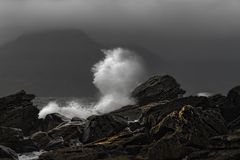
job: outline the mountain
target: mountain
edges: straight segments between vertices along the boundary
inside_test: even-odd
[[[53,30],[51,31],[47,31],[23,35],[11,42],[2,46],[0,49],[0,75],[1,79],[0,88],[1,88],[0,95],[6,94],[16,90],[24,88],[29,91],[34,91],[37,95],[44,96],[91,96],[97,91],[92,84],[91,66],[104,57],[101,51],[101,46],[80,30]]]
[[[142,57],[150,74],[156,73],[157,66],[159,62],[159,56],[141,47],[126,45],[103,45],[95,41],[83,32],[81,30],[69,29],[63,30],[53,30],[27,34],[21,36],[15,40],[0,47],[0,96],[14,92],[17,90],[24,89],[30,92],[34,92],[37,96],[72,97],[70,96],[79,97],[92,97],[98,92],[92,83],[93,78],[91,70],[92,66],[104,57],[104,56],[100,49],[111,49],[117,47],[127,48],[134,51]]]

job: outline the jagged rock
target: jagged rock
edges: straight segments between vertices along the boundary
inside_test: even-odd
[[[221,110],[223,116],[227,123],[229,123],[235,120],[240,114],[240,86],[236,86],[238,87],[235,87],[229,91],[225,102],[219,106]]]
[[[156,141],[150,148],[148,153],[149,159],[180,159],[197,149],[206,147],[209,143],[210,137],[226,133],[227,129],[224,123],[224,119],[222,117],[220,113],[214,110],[204,110],[201,108],[195,108],[188,105],[181,108],[181,110],[172,112],[161,120],[156,126],[152,128],[150,132]]]
[[[81,160],[90,160],[107,159],[111,159],[127,157],[130,159],[134,159],[146,144],[149,143],[148,135],[144,133],[136,132],[123,131],[123,132],[117,134],[109,137],[106,137],[93,143],[88,144],[78,147],[73,147],[75,148],[69,147],[60,149],[45,153],[40,156],[40,160],[49,160],[47,159],[56,160],[63,160],[65,159],[72,160],[76,159]]]
[[[82,141],[83,131],[84,125],[83,127],[83,122],[75,121],[71,122],[67,122],[64,124],[60,125],[57,127],[53,129],[48,132],[48,136],[53,139],[58,137],[62,137],[65,145],[68,145],[72,139],[79,139],[79,141]]]
[[[32,101],[35,97],[34,95],[30,94],[26,94],[26,92],[25,91],[21,91],[17,93],[6,97],[0,98],[0,126],[10,127],[23,129],[22,130],[25,136],[28,136],[32,134],[37,131],[41,130],[45,131],[53,128],[59,124],[63,122],[62,121],[59,116],[55,115],[56,114],[49,115],[43,120],[38,119],[38,115],[39,111],[37,107],[33,105]]]
[[[73,148],[67,147],[69,148],[65,148],[56,150],[49,152],[43,153],[43,154],[39,156],[39,160],[95,160],[104,159],[104,157],[107,157],[107,153],[105,152],[103,148],[97,147],[99,148],[94,148],[88,147],[90,148],[85,148],[79,147]]]
[[[25,135],[29,135],[35,127],[34,125],[37,120],[38,120],[38,114],[39,110],[34,106],[32,105],[31,101],[35,96],[31,94],[26,94],[26,92],[25,91],[21,91],[17,93],[3,98],[0,98],[0,125],[3,126],[9,127],[20,128],[22,129]]]
[[[65,117],[62,116],[58,114],[54,113],[55,114],[51,114],[47,115],[44,119],[39,119],[36,124],[36,126],[38,126],[37,130],[46,132],[58,126],[59,125],[64,122]]]
[[[209,142],[210,144],[206,149],[202,150],[196,151],[188,155],[183,159],[186,160],[235,160],[239,159],[240,155],[240,143],[239,145],[240,137],[240,132],[239,130],[227,135],[223,135],[214,137],[211,138]]]
[[[109,114],[105,114],[107,115],[96,116],[92,116],[87,119],[88,120],[85,125],[83,134],[82,141],[83,143],[92,142],[99,139],[115,134],[121,131],[125,128],[127,127],[127,121],[118,116],[113,115]]]
[[[182,96],[185,92],[184,90],[180,88],[180,86],[173,77],[169,76],[170,75],[161,76],[157,75],[150,78],[145,82],[137,87],[132,93],[132,97],[136,99],[137,100],[139,104],[146,104],[152,102],[164,100],[169,100],[177,98],[179,98],[179,96]]]
[[[229,123],[228,122],[228,126],[229,130],[235,131],[234,130],[240,129],[240,114],[239,117],[238,117]]]
[[[64,139],[61,137],[57,137],[53,139],[46,145],[47,146],[43,149],[47,150],[47,151],[56,149],[64,147]]]
[[[240,86],[237,86],[233,88],[228,92],[227,98],[237,106],[240,106]]]
[[[0,159],[3,160],[18,160],[18,156],[16,152],[10,148],[0,145]]]
[[[37,144],[39,148],[44,149],[50,141],[51,139],[46,132],[39,131],[39,132],[34,133],[31,137],[32,140]]]
[[[85,120],[81,118],[77,117],[73,117],[71,120],[71,121],[75,121],[84,122]]]
[[[134,121],[139,119],[142,113],[141,106],[139,105],[127,105],[129,106],[125,106],[119,109],[112,112],[111,113],[111,114],[122,117],[129,121]]]
[[[5,146],[9,147],[19,153],[28,152],[37,151],[38,149],[38,148],[34,142],[29,139],[27,139],[23,137],[23,133],[21,129],[12,128],[6,127],[0,127],[0,144]]]
[[[174,111],[180,110],[183,107],[181,106],[190,105],[196,107],[209,108],[219,110],[217,106],[213,105],[211,106],[208,99],[209,98],[203,97],[189,96],[191,97],[186,97],[169,101],[162,101],[148,104],[141,107],[142,113],[140,119],[141,123],[143,123],[147,131],[148,130],[149,130],[158,123],[166,116],[170,113]]]

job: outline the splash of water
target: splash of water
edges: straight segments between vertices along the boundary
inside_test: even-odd
[[[117,48],[112,50],[103,50],[105,57],[104,59],[93,66],[92,71],[94,76],[93,83],[98,89],[101,95],[98,102],[93,105],[83,106],[82,104],[75,102],[70,102],[65,106],[60,106],[55,102],[51,102],[41,110],[39,114],[39,118],[45,118],[46,115],[53,113],[58,113],[66,117],[70,118],[75,117],[84,118],[84,119],[92,115],[102,114],[107,113],[120,108],[123,106],[136,103],[130,96],[131,91],[133,90],[144,76],[144,68],[139,57],[133,52],[129,50],[121,48]]]

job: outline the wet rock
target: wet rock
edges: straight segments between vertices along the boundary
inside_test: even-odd
[[[83,127],[83,122],[75,121],[73,122],[67,122],[60,125],[53,129],[48,132],[48,136],[53,139],[58,137],[62,137],[65,145],[68,145],[72,139],[79,139],[77,140],[82,141],[83,131],[84,125]]]
[[[239,145],[240,137],[240,132],[239,130],[230,134],[217,136],[211,138],[209,142],[210,143],[208,147],[207,145],[207,148],[203,150],[196,151],[188,155],[183,159],[186,160],[235,160],[239,159],[240,155],[240,143]]]
[[[85,120],[81,118],[77,117],[73,117],[71,120],[71,121],[75,121],[84,122]]]
[[[23,133],[21,129],[5,127],[0,127],[0,144],[5,146],[9,147],[19,153],[28,152],[37,151],[38,149],[38,148],[34,142],[29,139],[23,137]]]
[[[18,160],[18,156],[16,152],[10,148],[0,145],[0,159],[3,160]]]
[[[222,118],[220,113],[214,110],[204,110],[201,108],[195,108],[189,105],[182,107],[179,111],[175,111],[171,113],[164,118],[154,127],[149,131],[156,141],[150,148],[148,153],[149,159],[181,159],[186,155],[200,148],[206,147],[209,143],[210,137],[226,133],[227,129],[224,123],[224,119]]]
[[[32,101],[35,97],[35,96],[31,94],[27,94],[25,91],[21,91],[17,93],[6,97],[0,98],[0,126],[18,128],[22,129],[23,132],[25,136],[28,136],[39,130],[46,131],[53,128],[59,124],[63,122],[60,117],[55,114],[49,115],[44,120],[42,119],[38,119],[38,115],[39,111],[37,107],[33,105]]]
[[[45,117],[45,119],[39,119],[36,124],[37,127],[38,125],[38,129],[37,130],[46,132],[47,131],[48,131],[54,128],[64,122],[64,117],[58,114],[54,113],[55,114],[50,114]]]
[[[21,91],[17,93],[6,97],[0,98],[0,125],[3,126],[9,127],[18,128],[22,129],[24,134],[28,135],[32,133],[35,127],[35,123],[37,122],[38,118],[38,114],[39,110],[31,103],[31,101],[35,96],[31,94],[26,94],[26,92],[25,91]]]
[[[115,111],[111,112],[111,114],[121,117],[122,117],[128,121],[134,121],[139,119],[142,113],[141,106],[139,105],[127,105],[129,106],[125,106]]]
[[[127,121],[118,116],[113,115],[109,114],[105,114],[107,115],[96,116],[92,116],[87,119],[88,120],[85,125],[82,140],[82,142],[85,143],[93,142],[94,141],[117,133],[121,131],[125,128],[126,128],[128,124]]]
[[[142,113],[140,117],[140,122],[143,123],[147,131],[148,130],[149,130],[158,123],[166,116],[170,113],[174,111],[180,110],[183,107],[181,106],[190,105],[193,107],[202,107],[203,109],[207,108],[212,109],[216,109],[218,112],[219,108],[217,106],[213,105],[211,106],[209,103],[208,98],[204,97],[190,96],[191,97],[186,97],[177,99],[170,101],[163,101],[151,103],[147,105],[141,106]]]
[[[127,157],[133,160],[136,156],[147,143],[149,143],[148,139],[147,134],[141,133],[135,133],[127,131],[123,131],[123,132],[117,134],[109,137],[106,137],[93,143],[88,144],[77,147],[71,148],[73,147],[68,147],[60,149],[45,153],[40,156],[40,160],[49,160],[47,159],[58,160],[65,159],[72,160],[76,159],[81,160],[90,160],[107,159],[111,159]]]
[[[46,132],[39,131],[39,132],[34,133],[31,137],[32,141],[34,141],[40,149],[44,149],[50,141],[51,139]]]
[[[240,86],[236,86],[238,87],[235,87],[229,91],[225,102],[221,105],[219,106],[221,110],[223,116],[227,123],[229,123],[235,120],[240,114]]]
[[[229,123],[228,122],[228,126],[229,130],[233,131],[239,129],[240,129],[240,114],[239,117],[238,117]]]
[[[42,153],[44,154],[40,155],[39,160],[96,160],[103,159],[108,156],[104,149],[99,147],[95,148],[90,148],[92,147],[87,148],[79,147],[73,148],[67,147],[69,148],[64,148],[56,150],[50,152]]]
[[[47,151],[57,149],[65,147],[64,146],[64,139],[61,137],[57,137],[53,139],[45,146],[47,147],[43,148]]]
[[[180,86],[173,77],[169,76],[170,75],[161,76],[157,75],[150,78],[145,82],[137,87],[132,93],[132,97],[136,99],[137,100],[139,104],[147,104],[147,103],[159,101],[164,100],[171,100],[177,98],[178,98],[184,94],[185,92],[184,90],[180,88]]]
[[[232,102],[233,102],[234,105],[239,106],[240,106],[240,86],[237,86],[233,88],[228,92],[227,98]]]

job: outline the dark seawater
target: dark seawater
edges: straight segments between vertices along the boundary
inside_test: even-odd
[[[41,109],[45,106],[50,102],[56,102],[61,106],[66,106],[68,102],[75,101],[73,102],[77,102],[84,105],[84,103],[87,107],[91,101],[92,102],[96,101],[96,99],[91,98],[87,98],[71,97],[37,97],[33,100],[33,104],[37,106],[39,108],[37,109]]]

